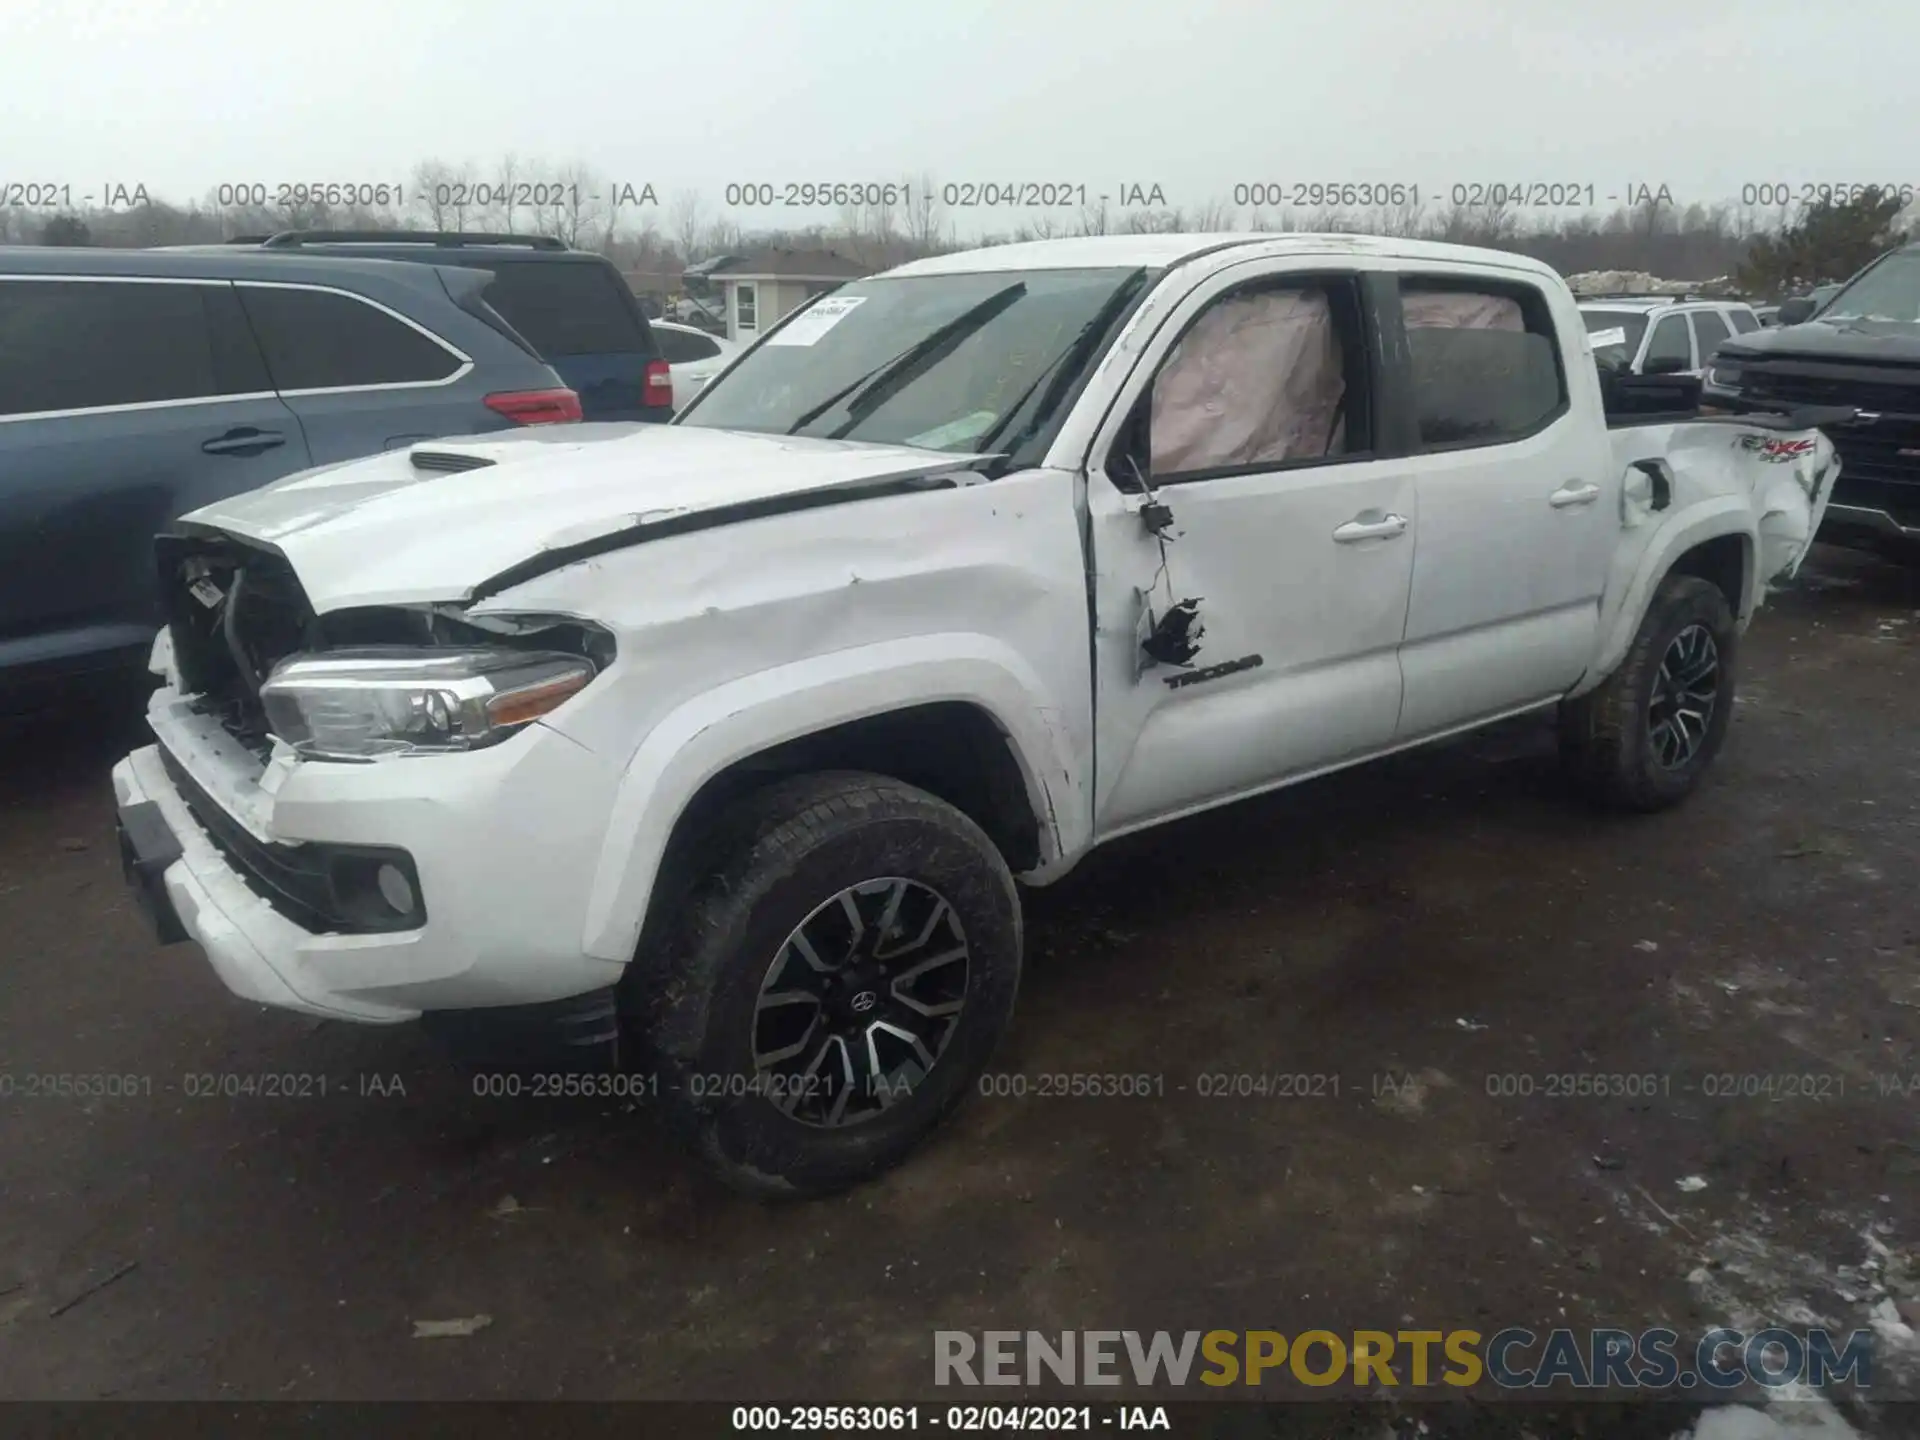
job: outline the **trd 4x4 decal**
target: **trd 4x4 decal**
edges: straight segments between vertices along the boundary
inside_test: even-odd
[[[1788,463],[1808,455],[1814,451],[1816,442],[1810,438],[1784,439],[1747,432],[1737,437],[1735,443],[1737,448],[1756,453],[1765,463]]]

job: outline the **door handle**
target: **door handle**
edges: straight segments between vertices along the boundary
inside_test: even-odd
[[[1596,500],[1600,494],[1600,486],[1590,482],[1569,482],[1549,496],[1549,503],[1556,508],[1561,508],[1589,504]]]
[[[1350,544],[1372,539],[1381,539],[1397,537],[1405,532],[1409,523],[1406,517],[1391,513],[1383,515],[1376,511],[1366,511],[1354,519],[1336,528],[1331,535],[1336,543]]]
[[[259,454],[286,444],[283,432],[262,430],[251,427],[240,427],[203,442],[201,449],[209,454],[245,457]]]

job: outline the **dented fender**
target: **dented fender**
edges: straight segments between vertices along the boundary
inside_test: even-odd
[[[1685,553],[1711,541],[1735,534],[1742,540],[1744,585],[1735,616],[1742,629],[1763,602],[1770,586],[1796,574],[1824,514],[1840,464],[1828,438],[1816,430],[1784,432],[1770,426],[1700,421],[1625,430],[1615,435],[1615,459],[1622,466],[1621,539],[1602,601],[1599,632],[1604,637],[1593,664],[1569,693],[1577,695],[1598,686],[1623,660],[1658,587]],[[1647,471],[1656,470],[1667,491],[1664,508],[1659,508],[1661,485]]]
[[[1570,693],[1577,695],[1596,687],[1622,663],[1655,592],[1680,556],[1703,544],[1730,534],[1742,537],[1746,550],[1747,597],[1737,617],[1743,625],[1755,605],[1752,586],[1754,533],[1751,507],[1739,496],[1699,502],[1665,519],[1639,546],[1621,545],[1602,602],[1600,632],[1604,639],[1592,665]]]
[[[989,635],[951,632],[878,643],[768,669],[699,694],[662,717],[641,742],[619,782],[591,891],[584,933],[585,953],[608,960],[627,961],[638,943],[652,888],[674,827],[705,783],[735,764],[769,748],[844,723],[917,705],[949,701],[975,704],[991,716],[1007,736],[1040,826],[1042,864],[1025,879],[1049,880],[1089,845],[1087,809],[1061,782],[1085,769],[1063,720],[1047,707],[1048,688],[1017,651]]]

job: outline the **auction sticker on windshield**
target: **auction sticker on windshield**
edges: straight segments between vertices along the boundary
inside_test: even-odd
[[[794,320],[766,339],[765,345],[812,346],[867,298],[862,296],[830,297],[823,298]]]
[[[1596,350],[1611,345],[1624,345],[1626,341],[1626,331],[1621,326],[1592,333],[1589,338],[1591,347]]]

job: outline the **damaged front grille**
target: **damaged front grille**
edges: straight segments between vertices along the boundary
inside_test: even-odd
[[[156,545],[173,654],[182,692],[194,696],[201,711],[216,715],[229,733],[263,759],[270,750],[265,713],[259,698],[259,686],[281,659],[317,644],[318,634],[313,613],[289,564],[277,554],[226,538],[162,535]]]
[[[201,713],[217,717],[226,731],[264,762],[271,758],[272,740],[259,690],[278,664],[292,656],[366,647],[394,647],[415,652],[445,647],[508,646],[578,655],[602,669],[614,659],[613,637],[594,623],[565,616],[468,617],[448,607],[369,606],[347,608],[316,616],[290,564],[278,554],[220,534],[166,534],[156,542],[162,591],[181,694]]]

